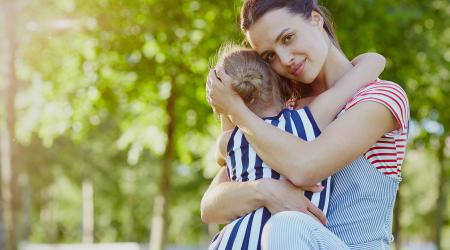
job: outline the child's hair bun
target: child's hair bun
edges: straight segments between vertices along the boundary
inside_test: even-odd
[[[252,103],[260,94],[260,92],[263,87],[264,81],[263,76],[260,72],[253,70],[247,70],[249,71],[240,72],[233,76],[232,85],[234,89],[242,98],[246,103]]]
[[[232,86],[235,90],[248,105],[256,101],[260,103],[267,102],[272,92],[272,73],[270,67],[254,50],[237,45],[230,44],[226,44],[221,47],[219,53],[218,64],[223,66],[226,72],[232,78]]]

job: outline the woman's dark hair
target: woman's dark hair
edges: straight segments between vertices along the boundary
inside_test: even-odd
[[[311,16],[312,11],[316,11],[323,17],[324,23],[324,28],[328,35],[330,39],[337,48],[339,48],[339,44],[337,38],[333,25],[332,20],[327,9],[317,3],[317,0],[245,0],[241,10],[241,27],[242,31],[247,31],[250,27],[256,21],[269,11],[279,9],[286,8],[289,13],[296,14],[301,14],[304,18],[309,19]]]

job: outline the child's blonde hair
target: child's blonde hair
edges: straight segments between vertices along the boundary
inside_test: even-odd
[[[289,81],[275,73],[272,69],[254,50],[237,45],[231,44],[225,44],[220,48],[217,63],[223,67],[225,71],[231,78],[232,87],[241,97],[247,105],[255,108],[262,109],[271,104],[272,100],[280,102],[280,104],[284,104],[288,99],[292,97],[293,90]]]

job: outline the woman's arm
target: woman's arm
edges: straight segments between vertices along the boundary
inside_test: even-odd
[[[300,139],[287,132],[278,129],[264,122],[246,108],[232,114],[232,119],[244,132],[246,137],[262,160],[281,174],[287,177],[294,185],[301,186],[311,185],[337,172],[350,162],[368,150],[380,138],[386,133],[396,129],[397,124],[391,112],[384,106],[378,103],[367,102],[356,105],[339,117],[326,128],[319,137],[312,141],[308,142]]]
[[[324,224],[326,224],[327,220],[323,212],[319,209],[304,196],[303,190],[295,186],[287,180],[261,179],[255,181],[239,182],[231,182],[227,176],[225,168],[221,168],[202,198],[201,205],[201,217],[203,222],[208,223],[224,224],[232,221],[232,220],[245,215],[261,207],[265,207],[273,214],[283,211],[299,211],[310,215],[316,218]]]
[[[232,130],[226,130],[219,137],[216,144],[216,161],[221,168],[206,191],[201,201],[201,217],[203,222],[208,223],[225,224],[230,222],[234,219],[242,216],[263,206],[263,197],[258,190],[257,186],[259,182],[231,182],[226,171],[226,146],[231,136]],[[222,129],[230,120],[223,115],[222,115],[221,116]],[[240,206],[236,206],[235,204],[240,204]]]
[[[336,172],[365,152],[380,138],[386,133],[396,129],[398,125],[392,113],[384,105],[373,102],[365,102],[357,104],[334,121],[317,139],[310,142],[306,142],[263,121],[251,111],[247,107],[239,97],[232,89],[226,74],[220,68],[222,82],[217,79],[214,74],[210,73],[207,87],[209,92],[208,101],[219,112],[229,115],[232,122],[238,126],[244,132],[247,139],[261,158],[265,162],[281,174],[287,177],[295,186],[307,186],[312,185]]]
[[[207,223],[223,223],[228,222],[235,218],[242,216],[263,206],[267,208],[272,213],[289,210],[297,210],[309,213],[323,222],[325,222],[325,216],[307,199],[303,196],[303,190],[293,186],[289,181],[269,181],[261,180],[253,182],[231,182],[226,173],[226,150],[227,144],[232,134],[232,130],[221,133],[217,143],[217,163],[222,167],[206,191],[202,200],[201,207],[202,220]],[[323,187],[315,185],[307,189],[314,192],[322,191]],[[244,204],[244,206],[236,206],[236,204]]]
[[[225,169],[223,166],[215,177],[201,200],[201,217],[203,222],[208,223],[225,224],[230,222],[234,219],[242,216],[263,206],[263,197],[258,190],[257,185],[259,181],[237,182],[230,182]],[[239,207],[235,205],[239,203]]]
[[[384,69],[385,63],[385,59],[382,55],[375,53],[366,53],[359,56],[353,60],[354,67],[335,83],[334,86],[316,97],[309,107],[320,130],[323,130],[328,124],[332,122],[345,105],[352,95],[365,84],[366,84],[377,79]]]

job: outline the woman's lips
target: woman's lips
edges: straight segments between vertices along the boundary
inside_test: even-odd
[[[292,69],[291,74],[293,74],[295,76],[299,76],[303,71],[305,67],[306,59],[304,60],[298,64]]]

